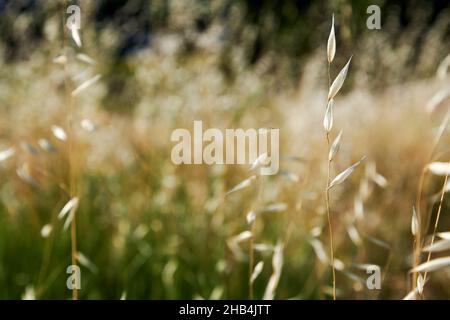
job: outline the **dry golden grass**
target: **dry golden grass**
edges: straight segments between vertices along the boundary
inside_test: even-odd
[[[28,61],[1,66],[0,101],[3,107],[0,122],[0,152],[14,147],[15,154],[2,153],[0,165],[0,288],[0,298],[66,298],[70,294],[65,287],[66,268],[70,263],[70,236],[57,216],[67,219],[76,207],[74,197],[78,198],[76,238],[78,251],[71,254],[82,267],[82,288],[80,298],[235,298],[329,298],[333,297],[332,278],[328,259],[327,204],[330,208],[336,274],[336,297],[362,299],[401,299],[416,286],[409,271],[428,258],[419,251],[433,233],[437,214],[441,216],[436,232],[449,231],[448,202],[442,190],[444,176],[425,174],[421,202],[421,244],[414,263],[411,217],[416,200],[421,172],[430,161],[448,162],[448,131],[444,131],[431,160],[430,154],[437,129],[449,105],[449,99],[442,101],[431,114],[426,107],[433,95],[450,85],[450,76],[431,77],[373,91],[365,81],[353,81],[361,76],[364,52],[355,53],[350,71],[358,75],[335,99],[330,137],[336,138],[342,128],[341,145],[328,171],[326,162],[333,139],[325,146],[323,120],[328,93],[326,51],[322,47],[304,63],[303,77],[298,85],[273,91],[275,77],[243,65],[236,82],[230,83],[219,70],[217,53],[205,50],[181,59],[172,49],[171,39],[162,37],[151,50],[143,50],[126,62],[134,68],[139,101],[135,110],[124,115],[102,108],[106,75],[98,78],[107,62],[92,44],[82,49],[97,62],[88,73],[73,79],[87,64],[77,59],[73,47],[67,54],[71,89],[90,81],[73,95],[73,128],[67,128],[67,93],[64,89],[65,69],[51,60],[60,54],[60,47],[37,50]],[[269,127],[280,128],[281,172],[278,176],[256,179],[245,188],[227,195],[227,191],[250,176],[246,166],[175,166],[170,159],[170,134],[174,128],[190,127],[198,118],[210,127],[224,128]],[[417,297],[448,298],[449,268],[425,275],[419,282],[424,291]],[[335,176],[363,156],[367,157],[344,183],[334,186],[326,202],[324,189]],[[369,290],[365,285],[367,264],[380,265],[382,277],[381,290]],[[61,130],[51,126],[57,126],[68,132],[73,151],[71,156]],[[269,209],[247,222],[249,211],[273,206]],[[76,178],[75,193],[70,191],[69,163]]]

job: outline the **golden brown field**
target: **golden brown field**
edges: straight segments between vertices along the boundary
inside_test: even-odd
[[[418,265],[449,255],[449,207],[447,178],[450,173],[447,118],[450,103],[449,46],[442,40],[449,29],[448,13],[426,39],[414,73],[410,72],[407,56],[415,50],[413,26],[394,48],[384,30],[364,33],[353,46],[340,46],[347,32],[345,14],[336,10],[336,53],[329,72],[332,83],[352,55],[343,87],[334,97],[333,122],[327,141],[323,123],[329,96],[327,49],[332,11],[313,35],[320,44],[297,63],[302,75],[296,81],[287,80],[286,69],[273,67],[278,56],[271,51],[252,67],[246,63],[239,45],[227,51],[227,61],[237,72],[231,81],[221,67],[223,57],[214,29],[195,37],[199,47],[194,53],[185,53],[179,35],[169,30],[156,35],[151,45],[120,61],[112,58],[107,49],[117,40],[112,25],[97,33],[87,20],[80,31],[82,44],[79,48],[62,21],[64,12],[58,9],[45,20],[45,42],[29,52],[27,58],[11,63],[3,59],[0,68],[0,299],[34,298],[39,299],[237,299],[333,299],[333,268],[336,271],[336,299],[402,299],[419,285],[413,297],[417,299],[449,299],[450,257],[436,265]],[[171,160],[171,132],[178,128],[191,129],[195,119],[210,128],[276,128],[280,130],[280,172],[272,176],[257,175],[245,188],[226,194],[254,174],[246,165],[175,165]],[[68,265],[81,267],[81,289],[73,292],[66,287]],[[325,191],[332,179],[365,156],[366,157],[343,182]],[[380,289],[368,289],[368,268],[378,266],[381,273]],[[340,147],[329,164],[329,148],[342,129]],[[31,22],[21,15],[14,24],[24,28]],[[328,212],[331,220],[334,260],[331,256]],[[413,221],[413,206],[418,220]]]

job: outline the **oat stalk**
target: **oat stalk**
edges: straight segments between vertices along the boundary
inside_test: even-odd
[[[333,283],[333,300],[336,300],[336,273],[334,259],[334,246],[332,224],[331,216],[330,195],[330,188],[329,188],[331,177],[331,163],[332,159],[329,155],[330,145],[330,139],[329,134],[332,127],[333,119],[332,109],[333,107],[333,100],[329,93],[327,101],[327,108],[325,114],[324,123],[324,127],[326,135],[327,145],[327,176],[325,194],[326,208],[330,242],[330,254],[332,271]],[[331,72],[330,74],[331,63],[334,58],[336,50],[336,44],[334,26],[334,13],[332,19],[332,24],[327,44],[327,56],[328,66],[327,70],[328,76],[328,92],[331,93]]]
[[[67,61],[64,65],[64,74],[65,72],[64,82],[66,98],[66,104],[68,108],[67,118],[68,134],[68,138],[69,170],[69,193],[71,198],[75,196],[75,176],[73,158],[73,132],[72,128],[73,118],[74,101],[71,93],[72,91],[70,81],[70,76]],[[71,223],[71,265],[77,265],[77,245],[76,212],[73,212],[73,217]],[[65,15],[64,17],[65,9],[68,4],[66,0],[63,10],[62,29],[63,27],[63,46],[66,60],[68,56],[68,50],[66,42],[65,21]],[[72,300],[78,300],[78,294],[77,290],[74,286],[72,289]]]
[[[440,200],[437,213],[433,231],[431,242],[429,246],[433,246],[435,240],[440,217],[442,209],[443,201],[446,190],[447,183],[449,174],[447,173],[445,176],[444,182],[442,188],[440,196]],[[431,259],[432,250],[431,252],[431,249],[428,253],[427,260],[426,262],[429,263]],[[427,275],[428,271],[425,271],[423,278],[423,283],[425,283],[427,279]],[[419,294],[422,295],[422,294],[423,293]],[[449,163],[450,165],[450,160]]]
[[[336,275],[334,259],[334,249],[333,234],[331,217],[330,210],[331,212],[330,203],[330,190],[329,186],[331,177],[330,178],[331,164],[332,159],[328,159],[327,166],[327,174],[326,197],[326,205],[328,225],[330,242],[330,253],[332,269],[333,281],[333,300],[336,300]],[[330,143],[329,134],[327,131],[326,135],[328,150],[330,147]]]
[[[428,164],[431,163],[436,150],[440,140],[447,126],[450,116],[450,112],[448,111],[445,116],[441,124],[437,133],[434,138],[426,163],[422,169],[418,185],[418,189],[415,202],[415,207],[417,215],[418,228],[417,233],[414,240],[414,247],[413,268],[415,268],[419,265],[422,246],[421,230],[422,228],[422,216],[421,212],[422,202],[422,196],[426,177]],[[412,276],[412,286],[413,290],[417,287],[417,273],[413,271]],[[429,220],[425,227],[428,228]]]

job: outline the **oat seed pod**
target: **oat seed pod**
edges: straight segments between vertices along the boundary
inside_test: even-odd
[[[328,99],[329,100],[333,99],[339,91],[341,88],[345,80],[349,67],[352,58],[351,56],[347,63],[340,72],[333,82],[329,90]]]
[[[341,130],[338,135],[333,142],[329,151],[329,156],[328,160],[331,161],[332,161],[339,150],[341,141],[342,134],[342,130]]]
[[[413,211],[411,225],[411,231],[413,236],[416,236],[418,232],[419,228],[419,225],[415,208],[413,206]]]
[[[327,55],[328,61],[330,64],[333,60],[336,52],[336,42],[334,26],[334,15],[333,13],[332,21],[332,25],[328,39],[327,46]]]
[[[334,101],[332,98],[328,103],[325,114],[323,122],[323,125],[326,132],[328,133],[331,131],[333,124],[333,109]]]
[[[424,279],[420,273],[419,274],[417,280],[417,285],[418,293],[421,295],[423,293]]]

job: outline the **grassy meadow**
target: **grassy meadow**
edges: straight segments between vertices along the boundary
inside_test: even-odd
[[[120,38],[113,23],[99,26],[92,19],[93,5],[88,1],[78,1],[82,14],[79,46],[65,24],[65,2],[56,2],[47,9],[39,41],[27,40],[37,15],[34,10],[9,14],[0,29],[4,36],[12,30],[26,46],[11,56],[7,40],[0,43],[0,299],[332,299],[334,294],[337,299],[404,299],[449,299],[450,291],[449,249],[450,209],[448,180],[450,155],[447,117],[450,104],[449,8],[440,10],[436,23],[423,35],[420,16],[393,39],[394,30],[402,29],[389,14],[383,16],[381,30],[368,30],[365,26],[366,12],[349,1],[327,3],[326,10],[307,12],[320,22],[314,27],[298,17],[300,26],[311,31],[298,37],[299,46],[308,39],[310,48],[296,58],[284,53],[296,52],[284,47],[285,33],[254,62],[249,63],[245,38],[262,37],[271,23],[263,24],[261,31],[253,25],[240,33],[241,41],[230,44],[221,40],[223,30],[233,27],[233,23],[212,22],[202,33],[183,29],[191,17],[181,1],[169,1],[172,10],[166,27],[153,32],[150,45],[118,58],[113,52]],[[192,130],[193,120],[201,120],[207,128],[276,128],[280,130],[280,169],[277,175],[260,176],[245,165],[175,165],[171,160],[171,132],[179,127]],[[331,84],[352,56],[348,72],[339,92],[333,95],[333,125],[326,134],[324,124]],[[73,292],[67,288],[67,266],[77,264],[81,271],[81,289]],[[367,288],[368,267],[376,265],[381,271],[380,289]],[[328,189],[332,179],[365,156],[344,181]],[[336,51],[330,65],[329,37],[334,12]],[[338,152],[329,160],[329,148],[342,130]],[[230,15],[239,20],[240,6],[231,7]],[[245,187],[230,193],[231,189],[255,175]],[[213,1],[209,10],[213,11],[223,2]],[[441,257],[439,265],[422,265]],[[330,226],[333,236],[333,257],[330,250]]]

